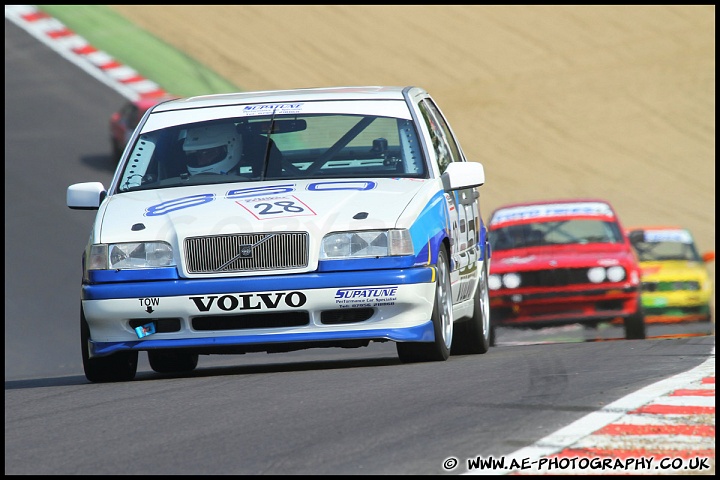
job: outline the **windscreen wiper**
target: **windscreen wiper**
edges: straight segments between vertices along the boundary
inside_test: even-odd
[[[377,117],[365,116],[334,144],[317,159],[307,170],[307,174],[313,174],[320,170],[325,163],[329,160],[339,151],[343,148],[373,122]]]
[[[264,180],[267,174],[268,167],[270,154],[271,144],[272,142],[271,137],[274,127],[275,118],[277,107],[273,109],[272,115],[270,120],[270,124],[267,133],[267,140],[264,154],[263,159],[263,163],[261,175],[261,180]]]

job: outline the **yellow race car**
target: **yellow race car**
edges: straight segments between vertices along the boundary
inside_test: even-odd
[[[690,231],[684,228],[673,226],[647,226],[628,229],[628,235],[639,260],[641,269],[642,291],[641,299],[646,323],[668,323],[702,321],[708,323],[711,319],[711,300],[713,293],[713,283],[706,266],[716,258],[713,250],[700,255]]]

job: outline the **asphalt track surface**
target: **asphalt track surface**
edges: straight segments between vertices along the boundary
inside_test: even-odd
[[[463,469],[444,472],[442,462],[449,457],[468,458],[508,455],[634,391],[702,364],[714,350],[715,336],[561,343],[506,342],[482,356],[459,356],[442,363],[401,365],[391,343],[353,350],[319,350],[274,355],[252,354],[201,360],[197,371],[185,377],[163,376],[150,371],[143,355],[136,382],[91,385],[83,377],[79,346],[80,257],[95,212],[72,211],[65,206],[65,190],[70,183],[99,180],[108,185],[114,168],[110,153],[106,121],[123,97],[67,62],[6,20],[5,32],[5,474],[429,474],[462,473]]]

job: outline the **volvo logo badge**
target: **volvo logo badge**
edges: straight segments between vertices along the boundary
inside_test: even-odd
[[[276,236],[276,234],[267,234],[262,237],[254,244],[246,244],[240,245],[239,253],[223,264],[219,267],[214,270],[216,271],[220,271],[227,267],[227,266],[241,258],[253,258],[253,249],[259,245],[267,241]]]

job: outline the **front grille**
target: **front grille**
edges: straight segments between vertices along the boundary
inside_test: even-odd
[[[144,319],[130,319],[129,322],[130,327],[134,329],[134,328],[145,325],[149,323],[154,323],[155,325],[156,333],[166,333],[179,332],[181,329],[182,319],[178,318],[156,318],[151,320],[146,318]]]
[[[696,281],[663,281],[659,282],[642,282],[642,292],[658,292],[681,291],[700,291],[700,284]]]
[[[304,326],[309,324],[309,313],[305,311],[299,311],[297,312],[267,313],[217,316],[200,316],[192,319],[192,328],[197,331],[212,331],[235,330],[260,329],[275,328],[286,328],[300,326]]]
[[[556,269],[532,271],[523,271],[521,274],[522,280],[521,287],[550,287],[574,285],[591,283],[588,278],[587,273],[587,268],[554,268]]]
[[[222,235],[203,237],[190,237],[185,240],[185,259],[187,271],[191,273],[223,273],[289,269],[306,267],[308,263],[308,234],[292,232]]]
[[[374,309],[370,308],[359,308],[355,309],[345,309],[329,310],[321,312],[321,323],[331,325],[345,324],[362,322],[371,318],[374,313]]]

